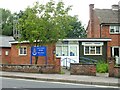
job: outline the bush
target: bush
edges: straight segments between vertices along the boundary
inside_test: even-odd
[[[107,73],[108,71],[108,64],[103,61],[98,61],[98,63],[96,65],[96,69],[98,73]]]

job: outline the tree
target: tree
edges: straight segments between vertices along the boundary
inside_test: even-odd
[[[67,38],[85,38],[87,34],[86,35],[86,31],[84,27],[84,25],[83,27],[81,23],[78,19],[77,16],[75,16],[70,18],[73,18],[70,24],[72,27],[72,29],[68,31],[67,36]]]
[[[9,10],[6,10],[2,8],[0,8],[1,18],[1,24],[2,28],[0,28],[1,29],[0,33],[1,32],[0,34],[10,36],[12,36],[13,22],[13,16]]]
[[[40,46],[44,44],[55,43],[59,40],[57,39],[64,39],[67,34],[68,30],[71,30],[72,28],[71,24],[70,26],[71,19],[68,14],[69,10],[71,10],[71,6],[69,6],[66,8],[64,7],[64,3],[62,2],[58,2],[56,5],[55,2],[52,0],[51,1],[47,3],[44,5],[37,2],[36,2],[34,6],[30,8],[31,7],[26,8],[26,11],[25,9],[24,13],[19,20],[18,29],[19,30],[21,35],[19,39],[21,41],[27,40],[28,41],[33,45],[35,43],[36,46]],[[38,59],[37,55],[35,58],[36,58],[35,64],[37,64]]]

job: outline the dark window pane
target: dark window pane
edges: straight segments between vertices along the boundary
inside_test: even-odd
[[[85,46],[85,54],[89,54],[89,46]]]

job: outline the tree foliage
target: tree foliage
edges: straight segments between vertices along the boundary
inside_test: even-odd
[[[21,35],[19,39],[21,41],[27,40],[28,41],[32,44],[35,43],[36,46],[40,46],[47,43],[54,43],[58,41],[58,39],[62,39],[66,36],[68,31],[72,29],[72,26],[70,25],[71,19],[68,14],[69,10],[71,10],[71,6],[69,6],[66,8],[64,7],[64,3],[62,2],[58,2],[57,4],[52,0],[51,1],[47,3],[44,5],[37,2],[35,3],[33,7],[29,7],[25,9],[24,13],[22,15],[20,19],[19,17],[18,28],[19,32],[20,30],[20,35]],[[36,61],[35,64],[37,64],[38,57],[36,57]]]
[[[66,38],[65,37],[67,33],[65,32],[72,29],[72,26],[68,23],[70,23],[71,19],[68,14],[68,12],[71,8],[71,6],[70,6],[66,8],[64,7],[64,3],[62,2],[58,2],[56,5],[55,2],[51,0],[51,1],[45,4],[46,5],[41,4],[40,5],[37,1],[34,6],[30,8],[30,7],[27,8],[24,12],[24,13],[20,19],[19,18],[18,30],[20,30],[20,32],[21,36],[20,41],[27,40],[31,42],[29,43],[34,43],[32,42],[36,41],[36,46],[41,44],[48,43],[54,43],[58,41],[58,39]],[[40,43],[37,42],[40,41]]]
[[[1,20],[0,18],[1,22],[0,20],[1,26],[0,30],[1,28],[0,33],[0,34],[10,36],[12,36],[13,24],[13,16],[10,11],[11,10],[5,10],[7,9],[0,8]]]
[[[82,23],[78,20],[77,16],[72,17],[70,18],[74,18],[73,19],[70,24],[72,27],[71,31],[70,29],[69,32],[67,34],[67,38],[85,38],[86,36],[86,31],[84,27],[83,25],[82,27]]]

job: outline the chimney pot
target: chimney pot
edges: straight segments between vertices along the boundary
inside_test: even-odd
[[[89,6],[90,8],[94,8],[94,4],[90,4]]]

